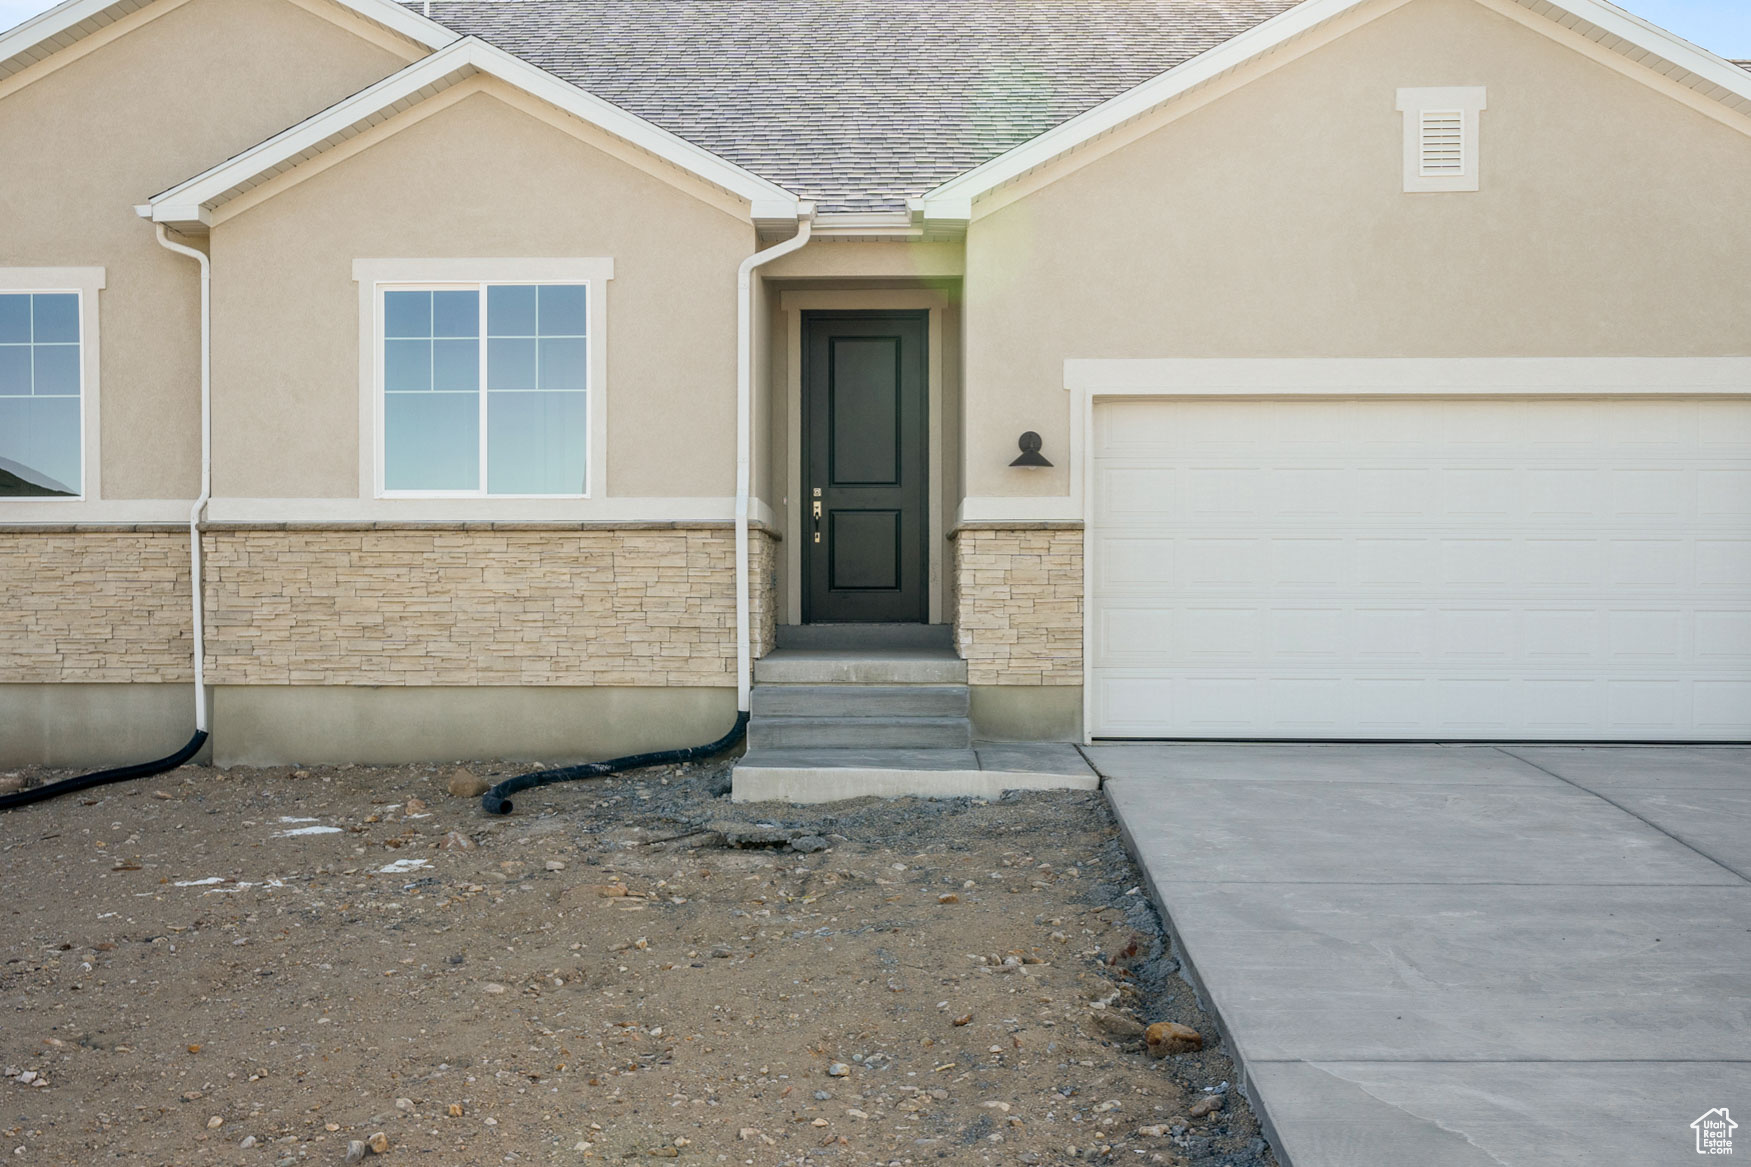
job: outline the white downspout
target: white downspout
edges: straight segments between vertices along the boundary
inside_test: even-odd
[[[193,616],[193,657],[197,731],[208,731],[204,670],[204,630],[202,558],[200,521],[211,494],[212,455],[211,450],[211,347],[210,260],[207,254],[169,239],[165,225],[158,222],[156,229],[158,243],[169,250],[196,260],[201,272],[201,468],[200,493],[190,510],[191,584]]]
[[[757,268],[805,246],[811,235],[815,204],[804,202],[798,204],[798,228],[795,236],[746,258],[738,270],[737,449],[735,525],[736,575],[737,669],[738,712],[751,710],[751,654],[750,543],[749,520],[751,488],[751,449],[753,418],[752,272]]]

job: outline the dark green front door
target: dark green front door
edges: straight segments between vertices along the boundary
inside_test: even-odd
[[[803,344],[803,518],[804,621],[809,623],[927,622],[927,448],[926,314],[920,312],[805,313]]]

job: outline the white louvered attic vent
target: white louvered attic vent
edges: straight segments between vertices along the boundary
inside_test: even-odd
[[[1459,110],[1424,110],[1420,118],[1420,147],[1419,172],[1421,177],[1447,177],[1462,176],[1465,171],[1465,113]]]
[[[1479,190],[1479,135],[1481,111],[1486,108],[1485,91],[1482,87],[1446,87],[1398,90],[1398,107],[1404,119],[1404,191],[1411,193]]]

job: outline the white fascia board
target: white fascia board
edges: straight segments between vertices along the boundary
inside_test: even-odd
[[[138,0],[66,0],[0,35],[0,66],[46,45],[58,38],[72,34],[74,40],[80,39],[96,28],[81,32],[79,27],[89,21],[100,21],[105,25],[127,13],[120,11],[111,16],[111,9],[131,11],[143,6]],[[57,44],[48,51],[57,51],[67,44]]]
[[[795,196],[741,168],[478,38],[462,38],[353,96],[209,170],[151,198],[155,221],[191,224],[200,221],[196,208],[209,215],[239,186],[278,167],[419,92],[458,75],[486,74],[585,121],[750,203],[750,218],[763,212],[771,218],[796,218],[798,201]]]
[[[355,13],[362,18],[375,23],[430,49],[436,50],[462,39],[461,35],[393,0],[329,0],[334,3]]]
[[[1751,73],[1673,33],[1629,12],[1606,0],[1548,0],[1552,5],[1601,30],[1649,52],[1742,99],[1751,100]]]
[[[26,55],[38,59],[61,49],[151,3],[153,0],[66,0],[0,36],[0,75],[14,71],[3,66]],[[391,0],[329,0],[336,5],[412,41],[435,50],[461,39],[459,34]]]
[[[1160,75],[935,188],[923,197],[924,213],[928,220],[970,221],[973,200],[1187,92],[1285,44],[1371,0],[1307,0]],[[1547,0],[1554,8],[1667,62],[1738,99],[1751,101],[1751,73],[1604,0]],[[1532,0],[1518,0],[1530,8]]]

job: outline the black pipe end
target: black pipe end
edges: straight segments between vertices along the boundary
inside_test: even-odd
[[[509,799],[500,794],[494,789],[490,789],[482,795],[482,807],[485,812],[495,815],[507,815],[512,812],[514,805]]]

